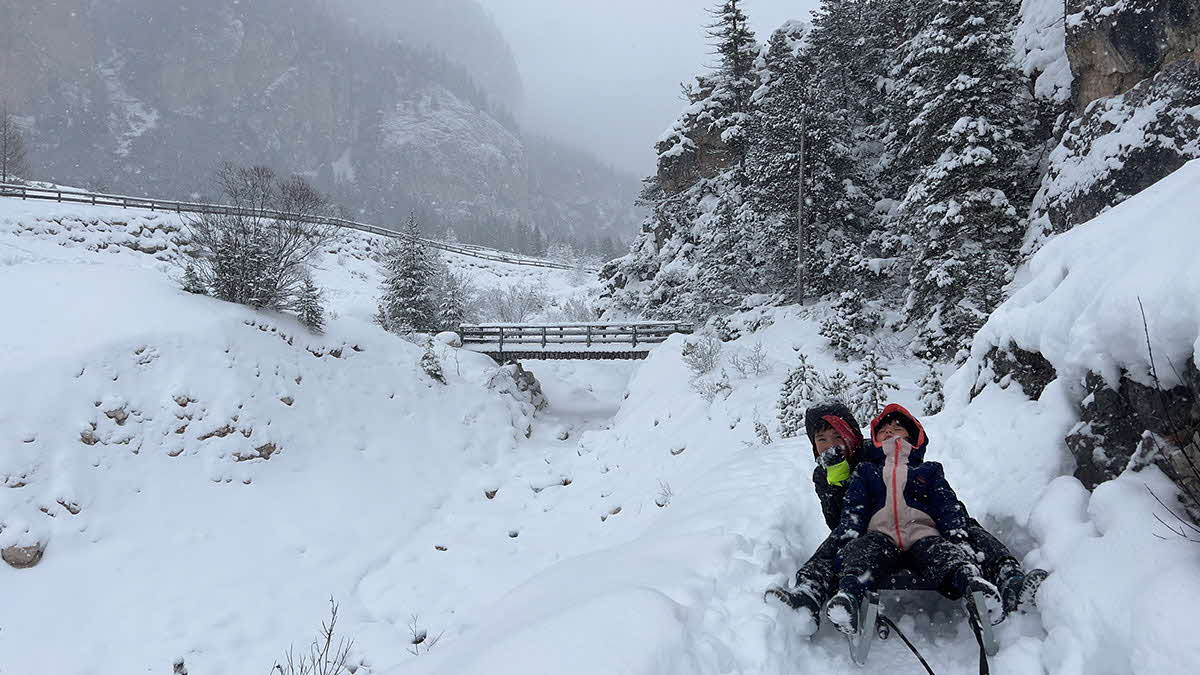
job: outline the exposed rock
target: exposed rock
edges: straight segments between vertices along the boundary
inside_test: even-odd
[[[511,396],[521,402],[530,404],[536,410],[544,410],[549,404],[535,375],[524,369],[520,363],[513,363],[500,367],[487,384],[488,388]]]
[[[1073,96],[1078,111],[1093,101],[1126,92],[1167,64],[1183,59],[1200,63],[1200,0],[1067,0],[1067,50],[1075,80]]]
[[[11,546],[0,550],[0,557],[4,562],[17,569],[23,569],[30,568],[38,564],[43,556],[45,548],[44,544],[40,543],[29,546]]]
[[[1052,364],[1039,353],[1026,351],[1011,342],[1006,349],[995,347],[984,357],[982,372],[987,374],[976,385],[972,392],[972,399],[980,393],[988,380],[1003,383],[1007,380],[1016,381],[1031,400],[1038,400],[1046,386],[1056,378],[1057,374]]]
[[[1034,203],[1034,224],[1030,239],[1035,246],[1048,234],[1063,232],[1094,217],[1145,189],[1200,155],[1200,64],[1192,61],[1178,61],[1123,95],[1096,102],[1067,129],[1060,144],[1050,155],[1049,169]]]
[[[268,460],[278,449],[274,443],[267,443],[255,449],[254,453],[235,453],[234,457],[236,462],[240,462],[258,459]]]
[[[1180,373],[1183,384],[1162,393],[1155,387],[1142,384],[1126,375],[1122,376],[1116,389],[1109,387],[1099,375],[1090,372],[1085,379],[1086,396],[1082,403],[1079,423],[1066,438],[1067,445],[1077,461],[1075,476],[1090,489],[1117,476],[1127,468],[1137,469],[1150,464],[1158,465],[1184,489],[1190,489],[1199,496],[1200,478],[1187,464],[1186,458],[1197,455],[1196,447],[1191,445],[1200,430],[1200,372],[1193,361],[1189,361]],[[1189,504],[1193,511],[1197,505]]]

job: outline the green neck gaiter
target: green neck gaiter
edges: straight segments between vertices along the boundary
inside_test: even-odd
[[[851,474],[851,468],[848,461],[843,460],[842,462],[826,468],[826,476],[828,484],[834,486],[840,486],[850,478]]]

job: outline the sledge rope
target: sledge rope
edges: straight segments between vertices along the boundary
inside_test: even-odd
[[[885,615],[879,614],[879,620],[885,624],[900,637],[905,644],[913,653],[924,667],[926,671],[929,675],[936,675],[927,662],[916,648],[893,621]]]
[[[982,628],[981,619],[977,607],[973,602],[969,602],[967,606],[968,610],[968,622],[976,638],[979,648],[980,659],[979,670],[980,675],[990,675],[990,670],[986,651],[982,634]]]

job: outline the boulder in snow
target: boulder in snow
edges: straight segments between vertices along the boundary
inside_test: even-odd
[[[33,567],[39,563],[43,556],[45,548],[41,542],[28,546],[11,546],[0,550],[0,559],[14,568],[19,569],[24,569]]]
[[[458,333],[450,331],[446,331],[437,334],[434,339],[437,342],[444,345],[455,348],[461,348],[463,345],[463,341],[461,337]]]

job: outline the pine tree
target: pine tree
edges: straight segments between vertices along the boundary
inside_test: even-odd
[[[836,368],[832,374],[822,378],[820,389],[820,398],[824,400],[839,401],[848,403],[853,402],[853,395],[852,386],[845,373]]]
[[[746,133],[749,122],[750,98],[757,86],[754,69],[758,53],[758,47],[747,17],[742,8],[742,0],[722,0],[709,11],[714,21],[707,26],[707,34],[711,40],[715,55],[719,56],[721,64],[715,75],[712,98],[718,102],[712,126],[720,133],[721,139],[739,161],[745,157]]]
[[[307,327],[315,334],[323,334],[325,322],[324,311],[321,301],[321,292],[311,278],[305,280],[301,295],[297,301],[297,309],[299,318],[302,324]]]
[[[467,319],[467,311],[474,299],[474,290],[468,278],[453,272],[448,272],[442,279],[438,302],[438,326],[443,330],[457,331]]]
[[[790,372],[782,387],[777,403],[778,417],[780,425],[780,435],[784,438],[792,438],[805,432],[805,412],[816,397],[814,393],[817,385],[817,373],[808,361],[806,354],[798,353],[798,365]]]
[[[942,383],[936,362],[927,359],[924,363],[926,367],[926,372],[919,385],[921,392],[921,399],[924,415],[934,415],[944,410],[944,397]]]
[[[431,254],[419,243],[420,231],[415,212],[406,220],[403,231],[406,236],[394,242],[389,250],[385,266],[385,279],[376,319],[387,330],[400,333],[409,333],[416,330],[429,329],[436,325],[437,311],[434,297],[435,287],[435,269]]]
[[[856,289],[843,292],[831,307],[832,314],[821,325],[820,334],[830,340],[831,346],[838,357],[843,360],[864,354],[871,343],[871,334],[880,327],[878,317],[865,306],[862,293]]]
[[[898,391],[900,386],[892,379],[888,370],[875,353],[867,353],[857,373],[857,380],[853,388],[853,399],[864,418],[870,417],[882,410],[889,400],[889,391]]]
[[[15,120],[6,106],[0,107],[0,183],[12,183],[23,177],[28,177],[29,169],[25,147],[24,140]]]
[[[911,242],[906,320],[919,328],[914,354],[949,358],[964,347],[998,303],[1018,255],[1024,228],[1021,218],[1030,197],[1030,176],[1024,138],[1033,114],[1019,74],[1010,63],[1013,3],[1003,0],[946,0],[935,5],[933,19],[906,45],[903,77],[895,93],[899,108],[912,115],[906,132],[895,140],[897,164],[916,167],[916,181],[908,190],[900,210],[903,233]]]
[[[201,295],[208,295],[208,290],[207,286],[201,278],[194,263],[189,262],[186,267],[182,281],[182,287],[185,292]]]
[[[427,340],[424,347],[424,352],[420,361],[420,365],[423,371],[432,379],[442,384],[447,384],[440,361],[433,349],[433,344],[432,340]]]

